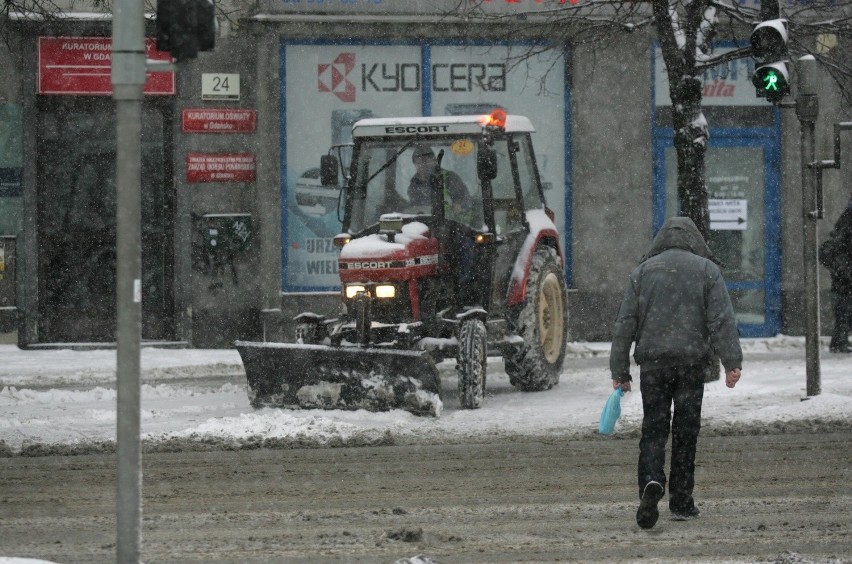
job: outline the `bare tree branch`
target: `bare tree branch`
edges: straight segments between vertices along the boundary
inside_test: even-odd
[[[608,45],[618,41],[618,33],[653,25],[668,75],[678,166],[678,195],[683,215],[691,217],[702,232],[707,235],[707,192],[704,175],[704,158],[708,136],[708,125],[701,110],[703,73],[719,65],[751,56],[750,44],[714,55],[713,41],[718,35],[741,44],[747,42],[753,27],[761,18],[761,9],[744,6],[735,0],[647,0],[643,2],[623,0],[586,0],[570,6],[553,0],[547,6],[521,13],[489,12],[484,0],[458,1],[455,15],[462,14],[473,22],[482,21],[511,23],[513,31],[540,37],[553,37],[553,44],[592,45]],[[852,35],[852,0],[794,0],[783,5],[780,16],[788,21],[790,59],[806,54],[812,54],[833,79],[845,101],[852,104],[852,59],[847,41]]]

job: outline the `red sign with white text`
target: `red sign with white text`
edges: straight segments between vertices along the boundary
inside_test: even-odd
[[[38,94],[90,95],[112,95],[111,68],[112,40],[108,37],[39,37],[38,46]],[[152,95],[175,95],[175,73],[170,71],[147,73],[144,93]],[[156,50],[154,39],[145,38],[146,58],[158,61],[171,61],[169,53]]]
[[[256,128],[256,110],[244,109],[211,109],[182,109],[182,132],[187,133],[247,133],[254,132]]]
[[[250,153],[217,154],[207,153],[188,153],[186,161],[187,167],[186,178],[188,183],[215,182],[253,182],[256,178],[256,164],[255,155]]]

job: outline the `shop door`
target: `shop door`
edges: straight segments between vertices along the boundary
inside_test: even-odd
[[[733,303],[741,337],[773,336],[780,331],[780,229],[779,148],[776,136],[759,134],[760,130],[712,131],[705,163],[710,215],[710,234],[708,244],[721,265]],[[667,218],[679,214],[676,185],[677,177],[676,155],[671,137],[656,139],[654,223],[655,233]]]
[[[89,99],[48,98],[40,100],[38,127],[38,218],[39,342],[115,342],[116,241],[115,118],[111,99]],[[172,339],[174,334],[171,239],[172,209],[171,169],[166,160],[168,131],[163,108],[146,107],[143,113],[142,158],[142,336],[146,339]]]

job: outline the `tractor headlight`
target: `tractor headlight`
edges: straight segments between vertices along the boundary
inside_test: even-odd
[[[362,285],[347,285],[345,288],[345,295],[347,299],[353,299],[358,293],[367,292],[366,287]]]
[[[336,248],[340,249],[350,242],[352,238],[350,234],[339,234],[333,238],[333,244]]]
[[[375,294],[376,298],[394,298],[396,295],[396,287],[392,285],[379,285],[375,287]]]

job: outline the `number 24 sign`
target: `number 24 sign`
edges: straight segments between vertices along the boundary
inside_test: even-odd
[[[202,73],[202,100],[240,100],[240,74]]]

